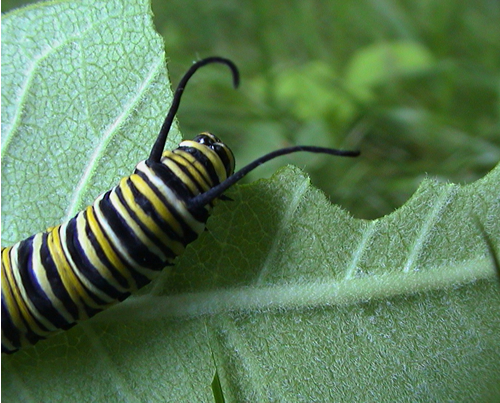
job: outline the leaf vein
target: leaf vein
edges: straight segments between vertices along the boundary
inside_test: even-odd
[[[81,177],[72,195],[67,208],[66,219],[70,218],[80,209],[85,188],[96,170],[96,168],[113,136],[119,128],[125,121],[131,111],[135,108],[142,98],[145,89],[149,87],[159,73],[164,61],[163,54],[152,65],[152,67],[135,94],[126,105],[123,106],[122,111],[112,123],[108,126],[89,159],[84,169]]]
[[[35,76],[35,73],[38,69],[43,61],[53,54],[60,50],[64,46],[73,41],[77,38],[81,38],[96,26],[99,26],[111,17],[107,17],[92,24],[77,34],[66,38],[58,43],[48,45],[47,48],[41,51],[38,56],[33,59],[32,63],[28,65],[28,69],[23,74],[26,78],[22,84],[18,93],[19,99],[15,113],[9,128],[5,132],[5,141],[2,145],[1,154],[2,158],[8,151],[9,146],[16,133],[16,129],[20,123],[21,117],[24,110],[24,106],[28,97],[28,93]]]
[[[439,213],[447,206],[451,196],[450,194],[455,192],[456,187],[451,185],[447,187],[443,187],[443,190],[431,208],[427,217],[423,222],[423,224],[409,251],[408,257],[404,266],[403,272],[407,273],[411,271],[421,252],[425,244],[427,238],[435,224],[439,221],[441,216]]]
[[[271,268],[271,264],[278,252],[278,247],[285,231],[289,227],[294,215],[303,196],[307,190],[309,183],[309,179],[304,179],[300,185],[295,190],[292,195],[292,200],[290,201],[277,230],[267,254],[264,262],[255,283],[257,285],[262,284],[268,273]]]

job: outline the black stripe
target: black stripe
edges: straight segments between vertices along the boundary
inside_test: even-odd
[[[77,220],[76,217],[68,222],[66,230],[67,247],[70,255],[78,270],[92,285],[106,294],[111,298],[116,299],[122,298],[124,293],[117,289],[106,280],[95,266],[91,262],[86,251],[78,239]],[[112,276],[119,285],[125,288],[127,287],[127,281],[106,259],[107,263],[101,261],[110,271]]]
[[[132,193],[135,203],[139,205],[144,212],[144,213],[148,215],[170,239],[183,243],[184,241],[184,236],[185,232],[191,229],[187,226],[183,226],[183,219],[179,215],[176,210],[162,195],[156,187],[152,184],[144,173],[136,170],[135,174],[141,177],[147,185],[166,207],[181,227],[182,235],[178,234],[172,227],[171,223],[163,218],[155,208],[148,198],[138,189],[136,187],[130,179],[127,180],[127,185]]]
[[[44,233],[42,245],[40,251],[44,269],[46,270],[47,276],[53,292],[62,303],[66,309],[75,320],[79,320],[78,306],[81,305],[86,313],[90,317],[101,311],[99,309],[91,308],[82,303],[82,301],[75,301],[71,298],[62,281],[57,270],[56,265],[50,253],[47,243],[48,233]]]
[[[60,314],[54,306],[50,296],[45,293],[38,282],[34,272],[33,263],[33,238],[32,236],[19,244],[18,255],[18,271],[21,277],[23,285],[26,289],[28,298],[33,304],[41,315],[42,315],[57,328],[60,328],[66,326],[70,323]],[[40,323],[36,321],[41,328],[47,331],[49,330]]]
[[[153,164],[147,164],[148,168],[175,194],[177,199],[181,202],[189,200],[195,195],[185,183],[182,179],[178,177],[176,173],[172,171],[169,167],[162,163],[155,163]],[[150,185],[151,182],[147,178],[144,173],[138,170],[137,174],[141,175]],[[151,185],[157,194],[161,197],[161,194],[152,183]],[[178,166],[179,166],[174,160],[168,159],[171,161]]]
[[[155,220],[163,231],[172,238],[181,242],[184,246],[191,242],[198,237],[197,233],[184,219],[178,212],[176,208],[169,202],[147,177],[143,172],[137,171],[136,174],[140,176],[146,183],[160,200],[163,205],[165,205],[181,228],[183,235],[182,237],[173,231],[170,223],[164,220],[156,210],[153,205],[133,184],[129,178],[129,185],[133,193],[136,202],[142,206],[143,210]],[[169,187],[179,199],[178,203],[182,203],[186,194],[190,194],[187,188],[177,176],[167,167],[162,164],[155,164],[150,168],[159,179],[164,182],[165,186]],[[184,189],[184,194],[178,194],[182,189]]]
[[[231,170],[231,166],[230,159],[228,155],[228,151],[231,152],[229,149],[221,144],[213,144],[213,149],[221,160],[226,172],[226,177],[228,177],[233,173]],[[233,162],[234,160],[234,154],[233,156]]]
[[[198,191],[195,193],[190,192],[191,197],[195,196],[206,191],[205,189],[206,187],[210,188],[210,184],[204,180],[203,184],[197,179],[199,178],[194,177],[192,172],[188,169],[186,165],[192,166],[192,168],[196,171],[200,178],[206,179],[203,174],[198,168],[193,164],[182,155],[175,152],[177,150],[174,150],[174,154],[176,157],[185,161],[185,165],[180,163],[176,159],[169,157],[165,158],[176,164],[176,165],[195,185]]]
[[[96,238],[96,237],[88,223],[88,215],[86,210],[85,212],[86,227],[85,228],[86,234],[94,248],[99,257],[104,261],[108,262],[104,252]],[[125,267],[128,271],[136,285],[136,289],[140,288],[140,284],[146,284],[150,281],[146,277],[139,273],[137,273],[134,267],[128,263],[128,260],[123,257],[120,258]],[[116,255],[121,256],[121,254],[119,252],[110,241],[109,238],[99,222],[100,221],[96,221],[98,226],[100,227],[101,231]],[[111,262],[108,263],[111,265]]]
[[[115,208],[109,197],[110,193],[109,191],[99,202],[99,208],[117,237],[119,242],[127,248],[127,251],[132,259],[140,265],[153,270],[160,270],[164,268],[164,264],[160,258],[154,254],[150,252],[147,246],[143,244],[141,240],[137,237],[132,229],[128,225],[127,221]],[[127,182],[131,180],[128,178]]]
[[[114,278],[119,284],[125,288],[129,289],[135,286],[129,285],[127,280],[119,271],[108,258],[105,253],[100,244],[97,240],[89,224],[87,210],[82,211],[85,224],[85,235],[88,239],[92,246],[99,260],[111,271]],[[125,260],[121,259],[120,260],[127,270],[131,272],[132,268]],[[112,248],[112,245],[109,240],[97,221],[97,224],[100,228],[103,235],[106,239]],[[80,244],[78,246],[80,250],[84,250],[83,249]],[[119,256],[118,252],[113,249],[115,253]]]
[[[203,206],[201,208],[189,210],[195,219],[200,222],[206,223],[209,216],[209,210]],[[181,155],[176,153],[176,155],[184,159],[188,163],[197,171],[201,178],[205,179],[208,172],[202,162],[199,163],[205,168],[205,172],[201,172],[196,165],[192,164],[191,162]],[[201,192],[197,194],[204,193],[206,191],[197,180],[190,175],[190,177],[197,184],[200,191]],[[170,159],[178,166],[182,168],[182,166],[174,160]],[[209,206],[213,206],[214,202],[215,201],[211,201]],[[185,151],[185,147],[181,148]],[[190,193],[193,197],[198,195],[193,195]],[[208,187],[211,185],[207,183]],[[179,150],[180,148],[173,151]],[[184,200],[189,200],[188,198]],[[211,165],[210,161],[208,161],[210,164]]]
[[[156,163],[149,166],[152,171],[164,184],[172,190],[181,203],[192,198],[192,194],[184,183],[165,165]],[[164,204],[169,207],[169,209],[176,220],[181,226],[185,236],[181,240],[185,246],[195,240],[199,234],[191,227],[184,220],[178,213],[176,209],[168,202],[154,185],[148,179],[145,174],[139,171],[135,172],[144,179]],[[190,212],[197,222],[205,224],[208,218],[208,211],[204,208],[203,208]],[[160,216],[157,216],[158,220],[162,220]]]
[[[215,168],[209,158],[201,151],[196,148],[192,147],[187,147],[183,146],[177,148],[182,150],[194,156],[200,163],[204,168],[210,179],[212,183],[211,184],[212,187],[219,184],[219,178],[216,172]]]
[[[148,226],[143,222],[139,218],[126,201],[121,187],[117,187],[115,190],[115,194],[123,205],[133,221],[137,224],[149,239],[166,257],[166,259],[163,263],[171,262],[177,256],[172,249],[165,244],[163,242],[154,232],[150,230]],[[166,235],[171,241],[173,237],[170,233],[176,237],[178,236],[169,226],[169,230]]]
[[[21,338],[20,331],[14,324],[11,317],[10,313],[7,308],[4,297],[2,292],[1,307],[2,335],[9,340],[11,344],[16,348],[11,350],[6,347],[2,344],[2,353],[11,353],[17,351],[18,348],[21,347]]]

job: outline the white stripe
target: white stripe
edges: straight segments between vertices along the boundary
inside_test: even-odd
[[[141,265],[133,259],[130,255],[127,250],[128,248],[120,242],[120,240],[102,212],[99,207],[99,203],[103,198],[105,194],[101,194],[95,201],[93,205],[94,211],[99,224],[101,225],[103,231],[108,238],[111,244],[112,243],[114,247],[122,256],[129,264],[134,270],[150,279],[152,279],[157,276],[159,272],[154,270],[149,269],[146,267]],[[116,191],[114,187],[112,191]]]
[[[64,255],[68,262],[72,271],[78,278],[86,289],[85,291],[89,291],[95,294],[99,298],[106,302],[101,304],[93,300],[92,296],[87,294],[88,299],[92,300],[93,305],[88,305],[85,301],[86,299],[84,295],[80,294],[77,287],[75,290],[80,297],[81,301],[91,308],[103,309],[110,303],[114,301],[114,298],[109,297],[108,295],[94,286],[83,274],[78,268],[76,264],[73,260],[71,256],[67,247],[66,228],[67,230],[68,221],[60,226],[59,235]]]
[[[49,330],[41,334],[42,336],[58,329],[55,325],[51,323],[30,299],[22,281],[18,268],[19,268],[19,259],[18,261],[20,242],[14,245],[11,252],[14,258],[11,262],[13,270],[13,274],[19,291],[25,304],[33,317]],[[37,234],[33,239],[33,252],[31,261],[32,265],[32,271],[31,273],[34,280],[35,286],[38,284],[45,294],[47,294],[44,284],[40,282],[40,276],[42,280],[46,279],[46,273],[41,261],[39,254],[42,243],[42,234]],[[68,314],[67,320],[72,321],[71,315]],[[52,301],[52,295],[48,294],[48,298]]]
[[[147,248],[151,252],[161,259],[163,261],[167,260],[166,256],[154,243],[141,228],[133,219],[123,204],[120,200],[115,191],[110,193],[110,199],[113,205],[117,211],[124,219],[126,221],[128,226],[132,229],[134,233]]]
[[[141,161],[136,168],[140,172],[144,173],[153,184],[182,218],[187,225],[195,232],[199,234],[205,229],[205,223],[199,221],[195,219],[186,207],[185,203],[179,199],[171,189],[162,181],[159,178],[150,168],[146,166],[145,161]]]
[[[53,306],[67,322],[72,323],[77,319],[73,317],[66,308],[62,301],[54,294],[52,287],[48,280],[47,273],[42,263],[40,254],[41,250],[43,237],[41,236],[44,234],[37,234],[33,240],[33,248],[34,252],[33,257],[33,263],[34,273],[37,279],[39,286],[48,297],[52,303]]]
[[[123,287],[118,283],[108,268],[99,258],[96,252],[96,249],[87,235],[86,226],[87,221],[84,215],[85,210],[77,216],[77,231],[78,241],[80,244],[90,262],[105,280],[113,287],[120,292],[129,292],[135,283],[131,284],[130,287]]]

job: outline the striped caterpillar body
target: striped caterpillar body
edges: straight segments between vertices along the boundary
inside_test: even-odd
[[[189,209],[184,201],[208,190],[224,180],[233,172],[234,162],[231,151],[214,136],[208,133],[197,136],[193,141],[183,141],[176,150],[164,152],[160,163],[139,162],[133,175],[121,180],[119,185],[97,198],[95,202],[68,221],[53,228],[48,232],[37,234],[10,247],[2,249],[2,351],[12,352],[25,345],[33,344],[59,329],[67,329],[78,321],[86,319],[105,309],[151,281],[165,266],[173,263],[174,258],[182,253],[186,245],[194,240],[203,231],[210,205]]]
[[[182,141],[174,151],[163,151],[169,131],[180,103],[181,96],[188,81],[198,68],[211,63],[222,63],[230,68],[235,88],[239,81],[239,72],[232,61],[218,57],[210,57],[193,64],[177,86],[171,107],[148,159],[139,163],[133,174],[122,179],[117,186],[97,198],[94,203],[64,223],[2,249],[1,263],[2,271],[2,353],[12,353],[90,317],[127,297],[134,291],[149,283],[165,266],[170,265],[203,230],[215,200],[224,197],[222,193],[260,164],[281,155],[303,151],[353,157],[360,154],[356,151],[346,151],[310,146],[298,146],[286,148],[267,154],[234,173],[235,161],[232,151],[213,134],[203,132],[192,140]]]

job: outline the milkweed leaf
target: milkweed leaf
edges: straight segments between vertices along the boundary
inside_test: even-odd
[[[228,195],[234,201],[218,203],[203,235],[189,247],[173,269],[165,270],[154,284],[124,302],[66,332],[2,359],[2,397],[4,401],[186,401],[213,402],[214,358],[226,401],[329,401],[494,401],[500,399],[500,295],[488,248],[474,220],[478,217],[495,250],[500,249],[500,166],[472,185],[445,184],[427,178],[409,201],[394,213],[373,221],[356,219],[329,201],[298,168],[281,168],[271,179],[231,189]],[[170,100],[161,39],[153,29],[148,2],[113,0],[40,3],[2,17],[2,237],[4,246],[62,221],[131,172],[136,162],[145,158],[166,112]]]

